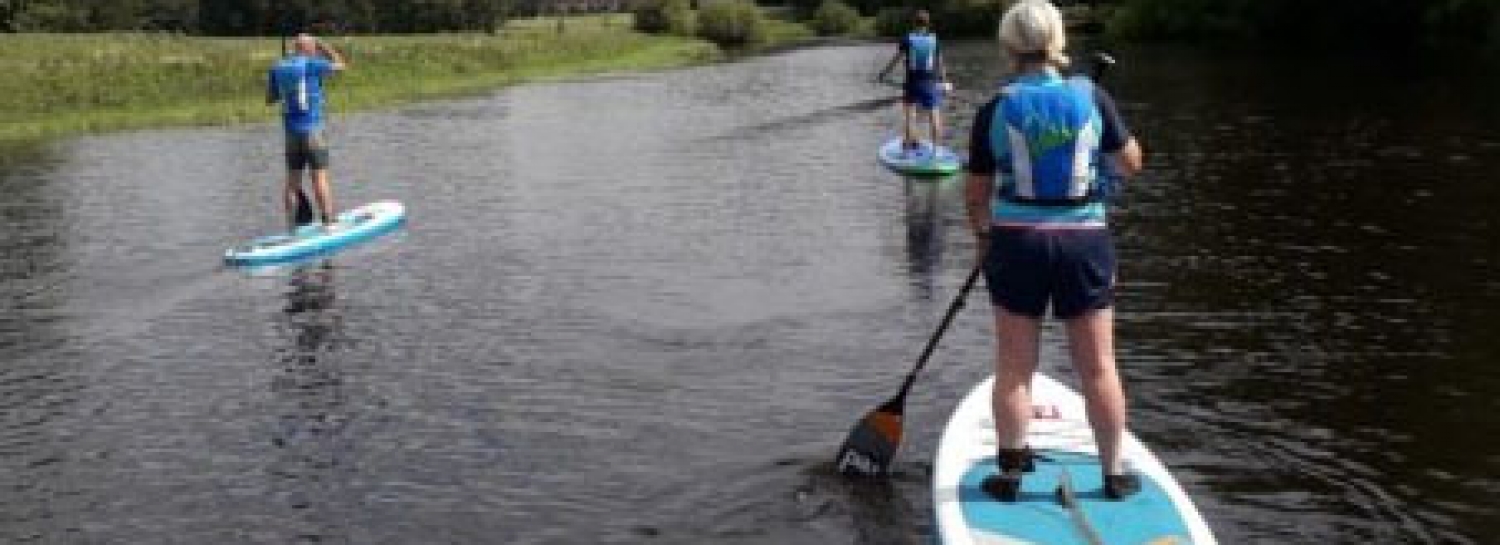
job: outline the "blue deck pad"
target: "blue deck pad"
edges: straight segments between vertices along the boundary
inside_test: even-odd
[[[981,485],[985,478],[996,473],[995,459],[991,457],[979,461],[966,472],[961,482],[959,496],[966,521],[973,530],[1048,545],[1088,545],[1088,541],[1069,512],[1059,501],[1058,491],[1062,472],[1066,470],[1083,515],[1108,545],[1185,545],[1191,543],[1186,523],[1160,485],[1142,474],[1142,491],[1122,501],[1109,501],[1103,494],[1101,470],[1097,457],[1088,454],[1054,451],[1039,451],[1035,471],[1024,475],[1019,501],[1012,503],[999,502],[983,491]]]
[[[944,146],[935,146],[930,142],[920,142],[918,147],[913,149],[904,149],[900,138],[892,138],[880,147],[879,155],[881,162],[891,169],[904,174],[933,175],[945,175],[958,172],[962,166],[963,161],[955,152]]]

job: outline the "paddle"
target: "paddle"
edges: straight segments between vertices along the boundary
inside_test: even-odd
[[[840,449],[835,459],[836,466],[841,473],[852,476],[879,476],[887,474],[902,437],[902,420],[906,396],[918,375],[933,354],[939,341],[963,306],[968,295],[976,283],[982,271],[982,264],[975,266],[950,306],[933,336],[929,338],[915,366],[907,375],[897,395],[866,414],[854,427]]]
[[[1106,71],[1117,63],[1116,61],[1109,53],[1100,51],[1102,52],[1096,52],[1092,55],[1093,61],[1093,67],[1091,76],[1096,82],[1100,81]]]
[[[1065,466],[1060,475],[1060,483],[1057,492],[1059,502],[1067,511],[1076,528],[1090,545],[1106,545],[1098,531],[1086,517],[1082,509],[1078,504],[1075,490],[1072,485],[1070,475]]]

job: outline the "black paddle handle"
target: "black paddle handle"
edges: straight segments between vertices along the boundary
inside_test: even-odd
[[[915,366],[907,376],[896,398],[903,400],[920,372],[925,366],[934,352],[939,342],[960,310],[964,307],[968,295],[976,283],[983,270],[983,262],[979,262],[968,276],[960,291],[948,308],[945,315],[937,329],[927,342]]]
[[[1097,82],[1102,79],[1107,70],[1117,63],[1113,56],[1106,52],[1100,51],[1094,53],[1092,57],[1092,63],[1091,78]]]

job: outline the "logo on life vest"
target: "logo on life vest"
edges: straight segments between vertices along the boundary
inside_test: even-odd
[[[1078,130],[1060,122],[1044,119],[1035,115],[1028,114],[1023,119],[1021,124],[1024,132],[1033,136],[1032,145],[1032,156],[1039,156],[1044,155],[1054,149],[1070,145],[1078,139]]]

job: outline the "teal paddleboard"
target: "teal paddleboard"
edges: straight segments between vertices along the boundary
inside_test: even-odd
[[[893,138],[884,143],[879,149],[878,156],[881,163],[891,170],[905,175],[918,176],[947,176],[956,173],[962,168],[963,160],[950,149],[944,146],[934,146],[929,142],[921,142],[916,148],[906,148],[902,146],[902,138]]]
[[[1025,474],[1018,502],[1001,502],[989,496],[980,486],[985,478],[996,473],[996,445],[991,406],[992,378],[979,383],[955,410],[939,444],[933,480],[938,542],[947,545],[1040,544],[1052,545],[1216,545],[1216,539],[1190,499],[1161,462],[1131,434],[1127,434],[1124,454],[1127,466],[1142,477],[1142,491],[1121,501],[1104,498],[1100,466],[1081,396],[1051,378],[1038,374],[1032,386],[1034,412],[1026,443],[1037,453],[1035,472]],[[1058,491],[1066,480],[1075,500],[1072,509],[1065,505]]]
[[[301,227],[291,233],[265,236],[227,250],[224,255],[225,263],[235,266],[253,266],[283,264],[317,256],[326,255],[390,232],[401,226],[405,219],[405,209],[401,203],[394,201],[378,201],[338,214],[332,226],[328,227],[318,225]]]

